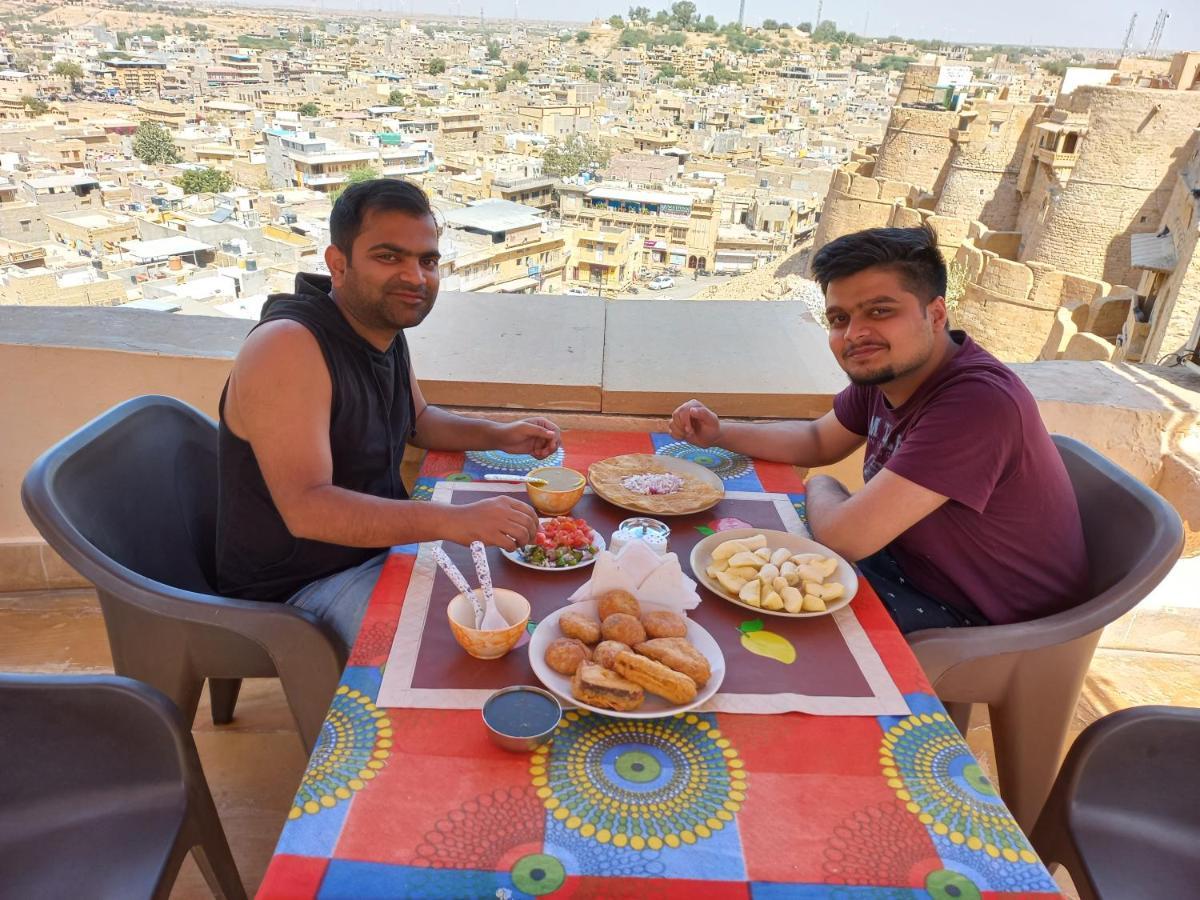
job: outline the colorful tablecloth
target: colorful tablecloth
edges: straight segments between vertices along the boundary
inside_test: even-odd
[[[854,601],[855,615],[910,706],[909,715],[869,717],[700,713],[653,721],[619,720],[573,712],[565,716],[552,742],[529,755],[506,753],[489,743],[476,709],[380,709],[375,702],[415,561],[416,545],[396,548],[385,569],[260,891],[262,897],[823,897],[898,897],[967,898],[1056,894],[1058,890],[941,707],[898,631],[869,588]],[[785,492],[803,514],[803,485],[792,468],[674,442],[667,435],[567,432],[557,462],[584,470],[590,462],[623,452],[656,452],[685,457],[717,471],[729,490]],[[537,461],[493,452],[428,455],[415,495],[429,498],[438,480],[472,481],[489,471],[527,472]]]

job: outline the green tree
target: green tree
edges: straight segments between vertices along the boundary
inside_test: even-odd
[[[840,60],[841,50],[840,46],[834,45],[829,47],[828,52],[828,56],[830,60],[836,62]]]
[[[1041,68],[1053,75],[1059,76],[1063,76],[1067,67],[1070,65],[1070,61],[1066,59],[1061,59],[1054,61],[1041,62]]]
[[[906,70],[909,64],[916,61],[915,57],[904,55],[887,54],[880,59],[877,68],[886,71],[902,71]]]
[[[341,195],[345,189],[353,185],[372,180],[379,177],[379,172],[371,167],[364,166],[352,169],[347,174],[347,178],[345,184],[330,193],[331,200],[335,202]]]
[[[600,73],[595,67],[589,67],[584,70],[584,76],[587,81],[592,82],[598,82],[600,79]]]
[[[659,68],[658,73],[659,78],[668,79],[673,79],[678,75],[678,71],[674,65],[668,63]]]
[[[824,43],[840,43],[844,37],[844,33],[838,31],[836,22],[832,20],[825,20],[820,23],[812,33],[813,40]]]
[[[144,121],[136,129],[133,140],[133,151],[135,156],[144,163],[152,165],[179,162],[179,154],[167,129],[157,123]]]
[[[670,20],[681,29],[691,29],[699,19],[696,4],[688,0],[679,0],[671,5]]]
[[[719,24],[713,15],[707,15],[702,22],[697,23],[696,30],[703,33],[715,33],[719,28]]]
[[[446,63],[444,59],[440,58],[434,58],[429,62],[428,69],[428,73],[431,75],[439,75],[445,72],[446,68]]]
[[[82,68],[79,64],[72,61],[59,60],[55,63],[51,70],[53,74],[68,78],[73,89],[76,88],[78,81],[82,78],[84,73]]]
[[[400,90],[391,90],[388,96],[387,103],[390,106],[401,106],[405,103],[406,95]]]
[[[49,106],[43,99],[30,95],[24,95],[20,98],[23,107],[25,108],[30,116],[39,116],[49,111]]]
[[[527,75],[529,64],[526,60],[519,60],[513,64],[513,70],[519,77],[523,78]]]
[[[620,29],[624,27],[625,23],[621,16],[615,14],[609,17],[608,22],[611,27],[615,29]]]
[[[320,108],[316,102],[308,101],[298,106],[298,113],[303,116],[312,117],[320,115]]]
[[[811,34],[812,30],[812,23],[807,21],[803,21],[797,26],[800,31]]]
[[[502,48],[500,43],[495,40],[489,40],[487,43],[487,60],[499,60],[501,57],[501,52]]]
[[[777,31],[780,29],[780,25],[776,20],[768,18],[763,20],[762,25],[762,30]]]
[[[543,155],[543,171],[547,174],[558,177],[576,177],[585,172],[592,172],[607,165],[611,155],[609,149],[601,143],[579,133],[572,133],[564,138],[552,140]]]
[[[649,21],[651,17],[651,12],[647,7],[641,6],[631,7],[628,14],[629,20],[633,22],[645,23]]]
[[[230,190],[233,185],[233,180],[229,173],[212,167],[201,169],[194,169],[186,171],[182,175],[175,179],[175,183],[182,188],[186,194],[209,193],[217,193]]]
[[[589,32],[585,30],[580,30],[576,32],[575,37],[576,42],[581,44],[586,42],[590,36]]]
[[[657,13],[656,13],[653,20],[654,24],[658,25],[662,27],[668,27],[671,23],[671,18],[669,13],[665,10],[661,10]]]

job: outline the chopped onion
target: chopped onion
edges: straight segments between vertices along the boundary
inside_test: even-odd
[[[646,473],[627,476],[621,482],[626,489],[637,494],[650,495],[658,495],[675,493],[683,487],[684,483],[683,479],[677,475],[669,473]]]

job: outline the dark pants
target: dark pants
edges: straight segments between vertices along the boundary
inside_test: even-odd
[[[929,628],[962,627],[990,624],[980,614],[961,610],[921,592],[911,584],[892,555],[885,549],[858,562],[859,569],[874,589],[901,632],[905,634]]]

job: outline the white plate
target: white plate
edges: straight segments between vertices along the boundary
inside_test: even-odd
[[[717,532],[705,538],[694,546],[690,558],[690,562],[695,578],[703,585],[723,599],[759,614],[792,618],[821,617],[846,606],[852,601],[858,590],[858,580],[853,566],[833,551],[814,541],[789,532],[765,529],[743,528]],[[726,541],[750,537],[763,534],[767,539],[767,546],[773,549],[788,548],[793,554],[812,553],[827,557],[835,557],[838,561],[838,567],[831,579],[844,585],[845,591],[842,597],[827,605],[825,611],[790,613],[783,610],[774,611],[755,607],[730,594],[716,581],[708,577],[706,570],[712,562],[712,551],[718,545]]]
[[[571,678],[556,672],[545,663],[545,650],[552,641],[563,636],[557,625],[559,617],[568,610],[594,612],[594,603],[584,602],[566,606],[554,611],[539,622],[529,641],[529,659],[534,672],[545,687],[564,701],[565,706],[583,708],[604,716],[632,719],[647,719],[667,717],[696,708],[715,695],[725,675],[725,662],[721,649],[713,637],[692,619],[687,619],[688,639],[699,652],[705,656],[711,666],[711,677],[692,702],[685,704],[672,704],[666,699],[647,692],[642,706],[637,710],[626,712],[609,710],[590,705],[574,698],[571,692]]]
[[[548,572],[567,572],[591,566],[599,552],[606,549],[606,542],[602,534],[593,527],[594,539],[594,545],[597,549],[596,553],[591,558],[571,566],[559,567],[537,565],[524,560],[519,551],[500,550],[501,554],[517,565],[537,571]],[[552,520],[552,517],[544,517],[539,519],[539,524],[544,524]]]
[[[712,508],[724,499],[724,483],[720,477],[710,470],[694,462],[664,454],[625,454],[621,456],[643,456],[650,457],[656,465],[669,472],[692,477],[708,484],[721,493],[712,503],[675,513],[664,513],[646,509],[642,507],[620,503],[613,499],[591,480],[589,465],[588,482],[594,492],[604,500],[619,508],[638,513],[643,516],[664,517],[695,514]]]

